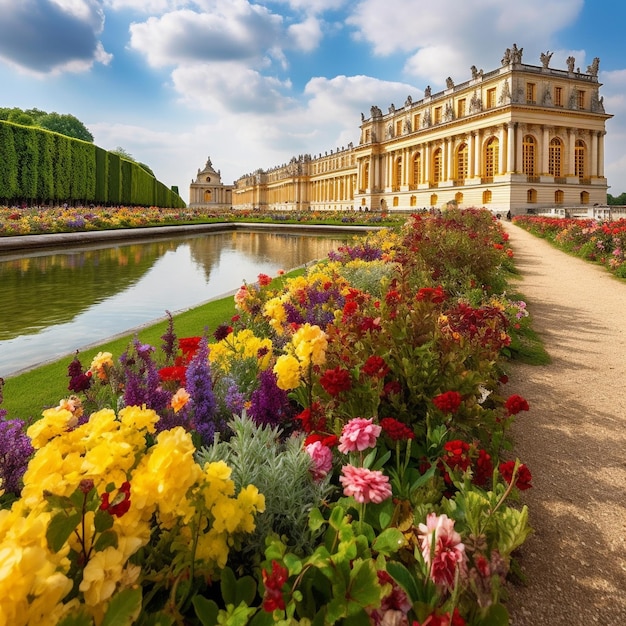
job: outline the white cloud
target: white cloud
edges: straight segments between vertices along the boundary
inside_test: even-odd
[[[317,48],[323,36],[320,22],[317,18],[309,17],[305,21],[295,24],[290,25],[288,28],[288,33],[295,43],[295,47],[306,52],[311,51]]]

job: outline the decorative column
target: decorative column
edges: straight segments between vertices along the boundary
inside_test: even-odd
[[[471,132],[469,135],[468,156],[468,174],[467,174],[470,179],[475,177],[475,142],[476,144],[475,132]]]
[[[452,180],[454,176],[453,165],[453,157],[454,151],[453,147],[454,137],[450,137],[445,142],[447,170],[444,177],[444,180]]]
[[[500,148],[498,152],[498,171],[494,174],[504,174],[507,169],[507,136],[505,133],[505,129],[504,125],[500,125],[498,132],[498,139]]]
[[[604,171],[604,138],[606,134],[606,131],[600,131],[598,134],[598,176],[602,178],[605,176]]]
[[[424,173],[424,177],[423,179],[425,183],[430,184],[431,180],[430,179],[431,163],[430,165],[431,155],[431,146],[430,142],[425,144]]]
[[[507,125],[507,166],[506,171],[512,173],[517,171],[517,167],[515,159],[515,123],[509,122]]]
[[[482,177],[482,168],[481,149],[482,131],[477,129],[475,136],[474,157],[475,164],[474,165],[474,173],[476,177]]]
[[[594,178],[598,176],[598,158],[599,154],[598,139],[600,133],[596,132],[592,132],[592,136],[591,138],[592,142],[591,149],[591,177]]]
[[[516,122],[516,128],[515,132],[516,138],[516,144],[515,148],[516,158],[516,164],[515,171],[520,173],[524,173],[523,152],[523,140],[524,128],[522,124]]]
[[[550,135],[549,128],[545,126],[542,126],[542,137],[541,160],[541,166],[540,175],[548,175],[549,171],[549,147]]]

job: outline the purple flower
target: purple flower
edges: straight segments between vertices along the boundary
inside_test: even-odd
[[[0,420],[0,475],[5,491],[19,496],[22,486],[22,478],[27,468],[29,460],[34,451],[29,438],[25,432],[25,423],[20,420]]]
[[[295,413],[289,401],[287,392],[279,388],[276,383],[276,377],[272,370],[268,369],[261,372],[259,376],[259,384],[257,388],[251,395],[248,413],[252,418],[254,422],[260,425],[265,424],[273,426],[282,425],[288,422]]]
[[[190,403],[193,414],[193,421],[194,427],[202,439],[202,443],[208,445],[212,443],[217,428],[216,419],[216,401],[213,391],[210,366],[208,358],[208,341],[205,334],[199,342],[198,349],[187,369],[186,380],[186,389],[190,396]]]
[[[161,337],[163,342],[161,347],[166,359],[166,363],[173,363],[177,350],[177,338],[175,333],[172,314],[168,311],[166,312],[168,319],[168,325],[167,330]]]

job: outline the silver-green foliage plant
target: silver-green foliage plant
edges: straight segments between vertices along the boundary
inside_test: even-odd
[[[198,451],[198,460],[201,464],[222,460],[232,469],[231,477],[237,489],[242,485],[254,484],[265,497],[265,511],[256,515],[256,531],[247,537],[241,552],[248,563],[262,560],[266,544],[266,538],[274,534],[279,535],[290,551],[303,556],[312,553],[316,545],[317,533],[309,526],[309,514],[312,509],[321,507],[334,488],[329,482],[329,477],[316,482],[311,473],[312,464],[309,454],[303,449],[303,436],[283,437],[280,428],[257,424],[244,413],[240,416],[234,416],[229,425],[232,434],[229,440],[220,440],[218,434],[212,445]]]

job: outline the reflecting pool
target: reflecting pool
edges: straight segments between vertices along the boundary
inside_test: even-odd
[[[166,311],[176,313],[235,290],[244,282],[255,282],[260,272],[274,277],[279,269],[287,270],[327,256],[328,252],[344,243],[350,235],[315,235],[240,230],[113,244],[94,244],[22,254],[0,254],[0,377],[6,377],[19,371],[62,356],[164,317]]]

